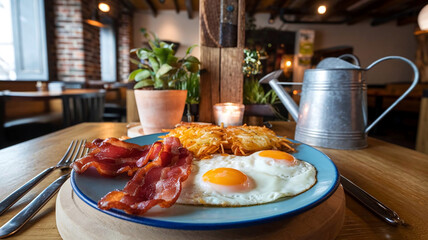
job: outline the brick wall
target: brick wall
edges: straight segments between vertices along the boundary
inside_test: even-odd
[[[85,61],[82,14],[82,0],[53,0],[54,2],[55,43],[56,49],[56,80],[63,81],[85,81],[86,78],[84,69]]]
[[[126,81],[130,72],[131,68],[130,59],[130,52],[132,44],[132,16],[129,14],[122,14],[120,20],[118,32],[118,69],[119,79],[122,81]]]
[[[90,18],[95,8],[96,10],[98,1],[94,0],[48,0],[47,8],[48,30],[53,32],[52,36],[49,41],[51,76],[51,80],[64,81],[75,81],[86,82],[90,80],[101,80],[100,48],[99,28],[87,24],[84,20]],[[126,79],[130,71],[129,57],[129,53],[132,36],[132,15],[129,11],[124,11],[124,7],[119,0],[111,0],[107,2],[111,5],[112,10],[109,14],[117,24],[117,58],[118,81]]]
[[[83,0],[82,3],[83,29],[83,36],[84,60],[85,58],[84,65],[85,76],[86,80],[101,80],[101,74],[100,51],[100,32],[99,28],[88,24],[83,20],[90,19],[95,9],[97,9],[97,1],[87,1]]]

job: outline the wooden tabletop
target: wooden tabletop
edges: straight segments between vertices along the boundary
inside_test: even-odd
[[[16,98],[30,100],[36,100],[49,99],[60,98],[66,96],[76,96],[92,94],[96,94],[100,92],[104,92],[106,90],[98,89],[65,89],[67,90],[59,91],[7,91],[9,90],[3,91],[3,95],[8,98]]]
[[[391,226],[381,220],[349,196],[346,197],[346,217],[344,226],[337,239],[428,239],[428,228],[426,224],[428,220],[428,206],[426,202],[428,198],[428,155],[395,145],[371,138],[369,138],[369,147],[361,150],[344,150],[320,149],[334,161],[341,173],[398,213],[408,224],[408,226]],[[0,150],[0,200],[5,197],[14,190],[46,168],[56,163],[64,153],[71,140],[84,138],[90,140],[97,138],[118,137],[126,135],[126,123],[83,123],[7,148]],[[61,239],[56,227],[55,213],[55,197],[23,228],[9,239]],[[45,187],[62,174],[58,170],[40,184],[37,188],[31,191],[0,218],[1,225],[6,222],[21,209]],[[285,122],[272,122],[273,128],[278,134],[293,138],[294,124]]]

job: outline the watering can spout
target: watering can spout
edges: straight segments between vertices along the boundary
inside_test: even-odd
[[[291,97],[284,89],[280,84],[277,79],[282,73],[284,71],[280,70],[276,70],[276,71],[270,73],[263,77],[259,82],[260,83],[269,83],[269,84],[276,93],[278,97],[285,107],[296,122],[298,121],[298,107],[294,100]]]

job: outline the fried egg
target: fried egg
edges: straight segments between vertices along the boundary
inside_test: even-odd
[[[261,204],[271,202],[284,197],[289,197],[297,195],[311,188],[316,183],[316,169],[311,164],[304,161],[300,161],[289,154],[278,150],[264,150],[252,154],[248,156],[224,155],[218,154],[209,159],[193,161],[191,173],[189,177],[183,184],[183,188],[177,203],[183,204],[202,205],[235,206],[241,206]]]

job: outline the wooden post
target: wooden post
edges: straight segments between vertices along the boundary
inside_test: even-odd
[[[200,0],[200,42],[201,50],[200,54],[201,66],[204,71],[201,74],[201,97],[199,113],[199,120],[205,122],[213,122],[212,108],[214,104],[221,102],[233,102],[242,103],[243,99],[243,75],[242,71],[243,53],[245,42],[245,0],[224,0],[218,1]]]
[[[420,82],[425,83],[423,82],[428,82],[428,32],[422,32],[421,30],[421,33],[416,35],[417,44],[416,57],[415,63],[418,67],[420,74]]]

